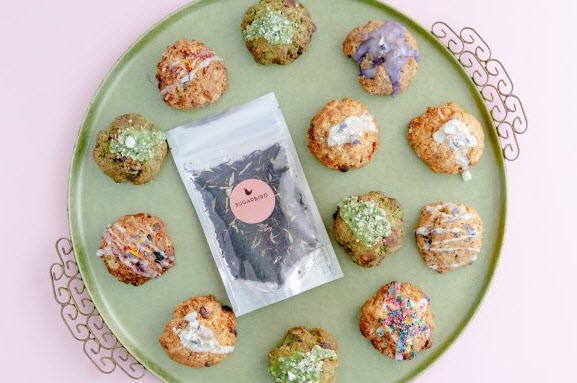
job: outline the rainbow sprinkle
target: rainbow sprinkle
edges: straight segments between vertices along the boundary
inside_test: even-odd
[[[384,336],[386,331],[396,343],[395,360],[401,360],[405,359],[404,355],[408,354],[412,357],[416,356],[413,346],[415,339],[422,336],[428,337],[431,330],[425,319],[425,313],[428,307],[430,299],[426,297],[417,302],[409,298],[403,297],[400,293],[401,283],[397,282],[393,282],[389,288],[382,307],[382,312],[383,316],[380,320],[382,326],[377,328],[376,333],[379,337]]]

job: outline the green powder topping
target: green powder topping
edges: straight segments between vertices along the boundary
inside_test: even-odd
[[[358,242],[362,242],[370,246],[374,244],[381,238],[388,237],[391,233],[391,226],[386,213],[383,209],[379,207],[377,203],[370,201],[359,202],[357,196],[352,196],[340,202],[338,206],[340,215],[345,222],[352,231]]]
[[[246,41],[251,41],[263,38],[267,40],[267,42],[273,45],[289,44],[292,42],[294,31],[297,26],[297,24],[291,20],[281,12],[268,9],[243,30],[243,36]]]
[[[317,345],[308,353],[298,352],[289,357],[279,357],[278,361],[268,369],[276,382],[283,383],[318,383],[322,372],[322,366],[324,360],[336,361],[338,357],[335,351],[328,349],[324,349]]]
[[[165,133],[142,128],[138,129],[131,127],[121,131],[116,138],[111,141],[109,148],[110,152],[117,155],[119,157],[127,157],[140,162],[147,161],[155,157],[155,151],[158,145],[160,145],[166,140]]]

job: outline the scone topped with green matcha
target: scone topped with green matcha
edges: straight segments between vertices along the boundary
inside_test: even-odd
[[[252,54],[255,61],[261,64],[290,64],[306,51],[312,40],[312,36],[316,29],[315,25],[308,10],[297,0],[261,0],[258,4],[250,7],[244,16],[241,26],[242,35],[247,47]]]
[[[136,185],[147,183],[152,180],[159,170],[167,153],[168,147],[164,133],[156,129],[153,123],[141,115],[132,113],[119,116],[113,121],[108,130],[99,131],[96,140],[96,144],[93,151],[93,158],[104,173],[116,182],[130,182]]]
[[[270,352],[268,357],[269,361],[269,372],[276,383],[331,383],[335,382],[338,363],[338,348],[335,338],[325,330],[317,328],[309,330],[303,327],[294,327],[289,330],[281,345]]]
[[[400,204],[396,199],[388,197],[376,190],[363,195],[349,197],[339,203],[335,216],[333,231],[335,238],[340,245],[344,247],[352,258],[354,262],[364,267],[370,267],[378,265],[387,254],[392,254],[401,248],[404,239],[403,216]]]

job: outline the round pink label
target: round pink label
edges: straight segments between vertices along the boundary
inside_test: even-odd
[[[273,191],[269,185],[262,181],[255,179],[249,179],[242,182],[235,186],[230,197],[230,204],[232,212],[240,221],[251,224],[259,223],[267,219],[271,214],[275,205],[275,196]]]

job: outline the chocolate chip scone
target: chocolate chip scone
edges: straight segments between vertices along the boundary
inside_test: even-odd
[[[173,318],[165,324],[165,328],[159,339],[160,344],[171,359],[180,364],[195,368],[209,367],[217,364],[230,356],[235,347],[237,334],[235,329],[236,321],[231,309],[220,304],[213,295],[208,296],[192,297],[185,301],[175,308]]]

